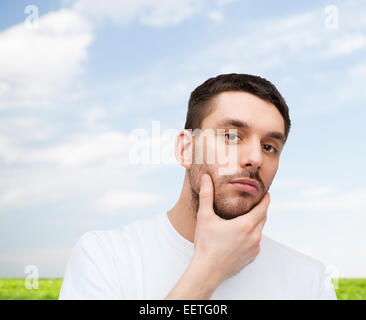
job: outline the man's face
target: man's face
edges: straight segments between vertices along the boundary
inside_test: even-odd
[[[212,112],[202,121],[200,133],[210,131],[214,133],[215,140],[204,138],[204,133],[194,137],[193,161],[188,170],[193,198],[198,209],[199,205],[199,195],[201,176],[205,173],[210,174],[214,185],[214,209],[217,215],[225,219],[231,219],[244,214],[251,210],[261,200],[271,184],[278,168],[280,155],[284,142],[277,138],[277,136],[284,136],[284,121],[279,111],[274,105],[251,94],[239,91],[227,91],[219,94],[213,99],[214,107]],[[232,183],[234,180],[243,179],[254,180],[258,185],[258,190],[242,189],[243,185]],[[219,156],[225,156],[228,162],[225,166],[222,161],[218,161]],[[223,168],[230,168],[231,172],[223,174]],[[210,160],[208,154],[216,156],[214,161]],[[235,128],[236,132],[231,134]]]

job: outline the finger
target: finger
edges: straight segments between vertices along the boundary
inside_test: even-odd
[[[257,226],[259,224],[265,225],[263,224],[266,222],[268,209],[270,202],[270,194],[267,192],[258,205],[254,207],[251,211],[249,216],[248,217],[253,224],[253,225]]]
[[[213,210],[213,203],[214,197],[213,186],[211,177],[207,174],[203,174],[201,178],[201,183],[199,197],[200,202],[199,203],[199,211],[204,211]]]
[[[243,223],[247,223],[249,222],[254,226],[261,222],[262,220],[266,218],[267,212],[269,206],[270,200],[270,196],[269,192],[266,192],[266,193],[259,203],[247,213],[243,215],[236,218],[234,218],[243,221]]]
[[[254,232],[259,232],[261,233],[263,229],[267,219],[267,213],[257,224],[254,229],[256,231]]]

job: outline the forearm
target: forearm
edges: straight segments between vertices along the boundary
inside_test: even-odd
[[[199,261],[193,258],[192,261],[186,270],[173,289],[169,293],[165,299],[170,300],[206,300],[210,298],[215,290],[219,285],[222,281],[216,276],[212,272],[209,268]]]

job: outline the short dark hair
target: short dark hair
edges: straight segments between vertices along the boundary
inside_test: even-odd
[[[191,93],[188,105],[188,109],[185,126],[185,129],[191,129],[193,130],[201,127],[201,124],[204,118],[208,116],[212,109],[212,105],[210,103],[215,95],[225,91],[243,91],[254,95],[273,104],[280,111],[285,123],[285,139],[287,140],[291,125],[291,121],[289,115],[289,110],[284,98],[281,95],[275,86],[269,81],[261,77],[247,74],[242,74],[233,73],[229,74],[222,74],[207,80],[199,86]]]

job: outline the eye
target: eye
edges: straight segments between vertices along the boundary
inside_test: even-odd
[[[278,152],[277,151],[277,149],[270,145],[266,144],[262,145],[264,146],[266,150],[272,153]]]
[[[224,134],[225,138],[226,138],[231,142],[237,142],[239,138],[238,135],[230,133],[226,133]]]

